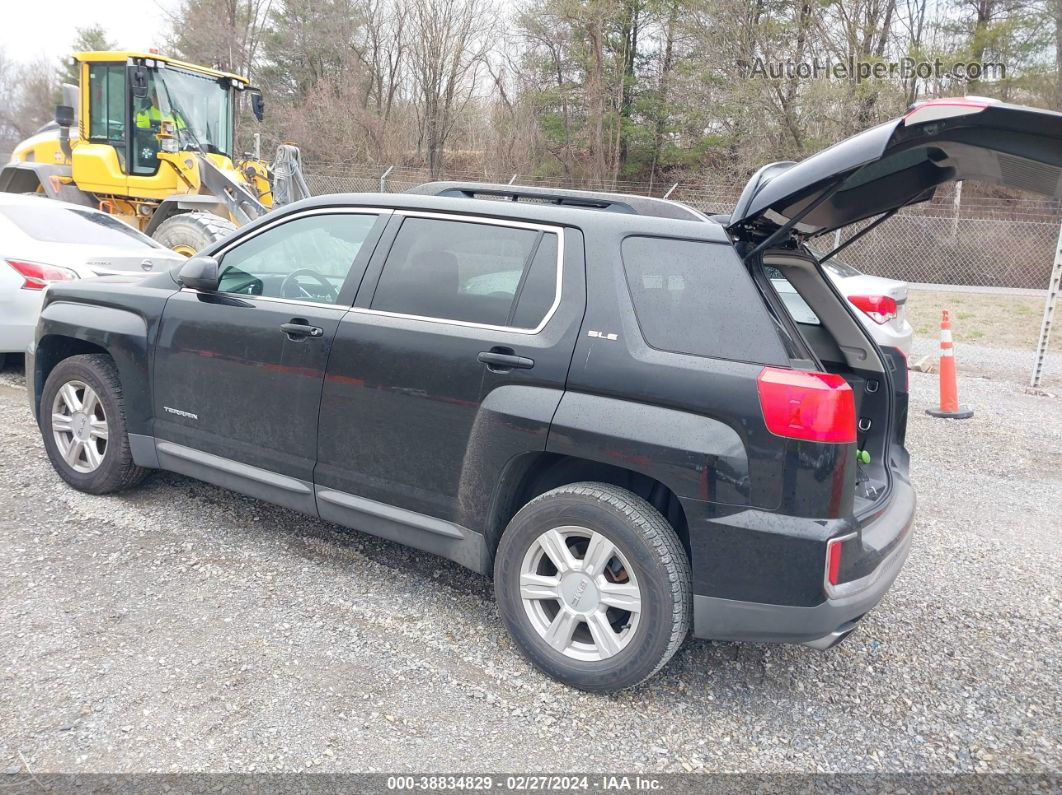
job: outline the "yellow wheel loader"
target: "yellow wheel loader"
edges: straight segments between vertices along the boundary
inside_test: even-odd
[[[102,51],[74,53],[81,85],[64,87],[64,103],[56,108],[56,119],[16,147],[11,161],[0,170],[0,191],[31,193],[101,209],[115,215],[173,249],[188,256],[287,199],[309,195],[301,174],[298,150],[285,144],[278,151],[277,180],[257,154],[237,156],[233,122],[242,95],[248,95],[254,116],[261,122],[264,110],[263,96],[243,77],[175,60],[155,53]]]

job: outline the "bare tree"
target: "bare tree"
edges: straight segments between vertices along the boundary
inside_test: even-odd
[[[649,174],[650,191],[657,174],[657,169],[663,147],[665,134],[667,130],[670,93],[671,74],[675,64],[675,56],[679,0],[669,0],[665,19],[662,30],[663,45],[660,63],[660,70],[652,107],[653,123],[653,144]]]
[[[410,0],[410,65],[416,96],[416,112],[419,123],[419,142],[432,178],[437,178],[442,172],[445,148],[458,113],[475,94],[478,76],[490,47],[497,20],[494,9],[487,0]]]
[[[977,92],[1062,108],[1062,0],[587,0],[521,0],[506,31],[499,19],[506,6],[489,0],[180,0],[174,40],[181,54],[204,63],[248,64],[268,95],[267,139],[298,141],[309,162],[393,164],[425,168],[433,178],[458,167],[502,176],[517,172],[575,185],[612,188],[621,179],[741,179],[764,161],[805,156],[829,142],[899,113],[916,98],[968,90],[956,75],[848,79],[774,70],[820,62],[888,62],[907,57],[948,62],[982,56],[1016,65],[1016,80],[982,79]]]
[[[519,63],[514,62],[514,66],[523,76],[523,88],[537,120],[544,128],[543,149],[560,166],[565,182],[572,183],[576,178],[578,147],[575,134],[576,80],[571,74],[574,59],[571,28],[548,7],[528,7],[517,19],[522,47]]]
[[[1055,109],[1062,112],[1062,0],[1054,0],[1053,6],[1055,29]]]
[[[53,119],[55,107],[59,98],[59,86],[54,64],[44,59],[26,63],[17,63],[10,59],[0,49],[0,140],[6,141],[6,148],[35,133],[40,127]]]
[[[252,75],[257,64],[264,25],[267,21],[272,0],[183,0],[170,15],[167,45],[172,52],[190,61],[244,75]]]
[[[0,47],[0,148],[7,153],[21,137],[20,122],[16,114],[16,109],[20,92],[19,71],[19,65],[7,56],[6,52]]]
[[[403,86],[405,63],[409,44],[407,30],[410,13],[405,0],[369,0],[366,8],[364,46],[358,51],[369,72],[371,84],[368,96],[375,106],[376,112],[386,124],[390,119],[395,102]]]

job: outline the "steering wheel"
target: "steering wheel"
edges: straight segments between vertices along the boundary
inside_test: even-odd
[[[175,133],[179,148],[183,151],[200,151],[200,147],[194,136],[186,127],[175,125]]]
[[[331,283],[322,275],[308,268],[299,268],[288,275],[281,284],[280,288],[281,296],[285,298],[304,298],[315,301],[321,301],[322,295],[310,294],[298,281],[298,277],[303,275],[311,277],[319,283],[326,290],[323,295],[328,303],[337,303],[338,293]],[[293,294],[292,287],[299,291]]]
[[[261,280],[255,277],[251,277],[246,280],[238,284],[229,286],[223,292],[252,295],[261,295],[263,291],[263,284]]]

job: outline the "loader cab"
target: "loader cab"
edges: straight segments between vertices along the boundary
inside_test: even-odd
[[[234,115],[237,93],[248,87],[244,78],[179,62],[152,54],[97,52],[74,54],[80,66],[82,108],[79,144],[72,156],[73,177],[78,186],[87,191],[152,200],[183,192],[178,168],[164,166],[164,161],[185,152],[199,152],[231,168],[234,152]]]

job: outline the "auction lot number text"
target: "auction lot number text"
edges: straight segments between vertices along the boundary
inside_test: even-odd
[[[661,789],[661,782],[652,778],[637,776],[607,775],[592,779],[585,775],[514,775],[502,777],[483,775],[396,775],[387,777],[387,789],[398,791],[570,791],[655,791]]]

